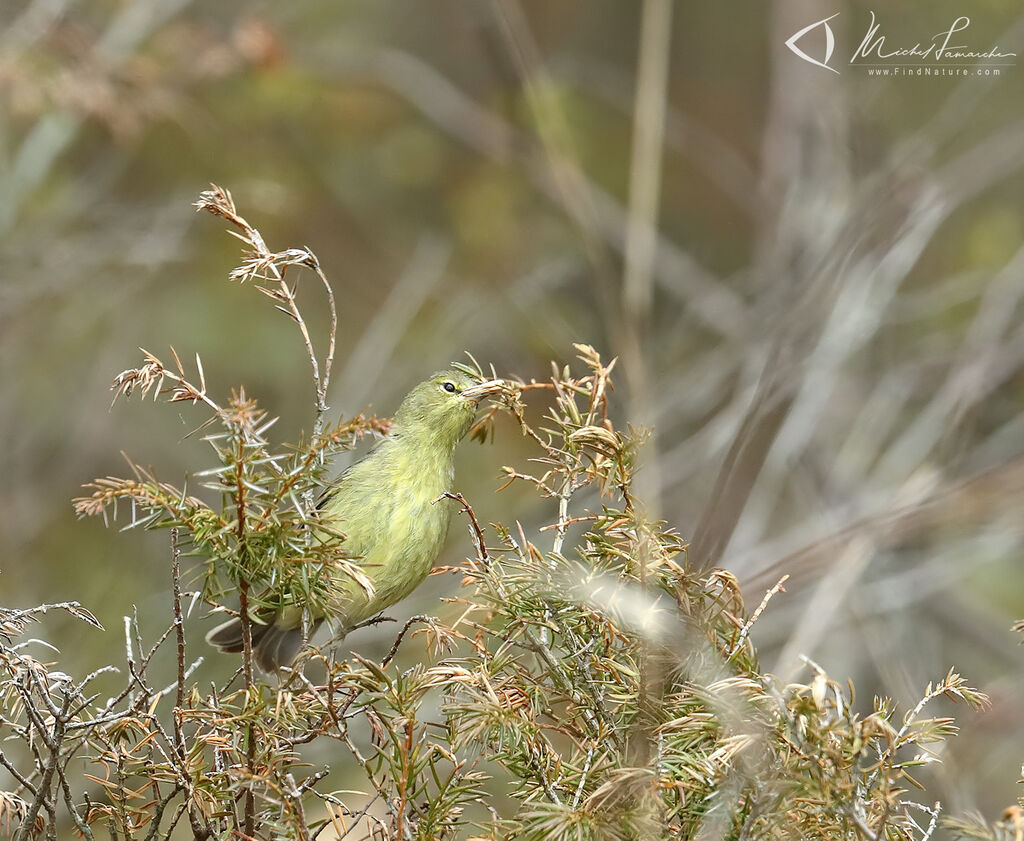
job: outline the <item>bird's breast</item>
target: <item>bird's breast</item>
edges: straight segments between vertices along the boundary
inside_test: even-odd
[[[393,447],[356,465],[341,481],[334,497],[324,510],[324,516],[346,535],[345,548],[347,553],[361,557],[358,563],[374,586],[374,596],[364,604],[352,605],[354,613],[371,615],[406,596],[428,575],[444,543],[451,515],[450,503],[440,497],[450,489],[453,478],[451,459],[425,459],[400,447]],[[352,600],[362,602],[354,592]]]

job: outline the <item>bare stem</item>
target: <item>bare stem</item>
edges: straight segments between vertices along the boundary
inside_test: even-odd
[[[381,660],[381,668],[386,668],[395,656],[399,648],[407,633],[414,624],[421,623],[431,623],[435,621],[430,617],[423,614],[419,614],[410,618],[405,624],[397,636],[395,641],[392,647],[386,656]]]
[[[246,577],[247,571],[243,569],[239,574],[240,618],[242,629],[243,657],[243,668],[247,708],[251,700],[254,682],[252,639],[252,621],[249,608],[249,583]],[[246,490],[243,472],[244,457],[243,444],[239,440],[238,449],[235,500],[237,516],[237,529],[238,547],[242,561],[246,561]],[[255,829],[255,800],[250,782],[245,794],[244,819],[244,830],[246,837],[253,837]],[[253,723],[249,722],[246,731],[246,766],[251,780],[254,774],[255,758],[255,733]]]
[[[461,511],[468,515],[476,544],[478,558],[482,563],[487,563],[489,559],[482,530],[473,510],[464,497],[461,492],[454,493],[446,492],[433,502],[437,503],[440,499],[447,498],[455,501],[462,506]]]
[[[322,431],[324,416],[328,408],[326,397],[329,385],[336,345],[337,323],[337,311],[335,297],[331,284],[317,262],[313,268],[319,278],[327,295],[330,319],[328,342],[328,349],[324,361],[323,374],[317,396],[317,404],[312,434],[317,435]]]
[[[180,552],[178,542],[178,528],[171,528],[173,607],[173,612],[177,651],[177,681],[173,717],[175,744],[180,759],[184,759],[185,751],[182,727],[182,714],[184,695],[186,654],[181,603],[180,572]]]
[[[243,666],[247,705],[252,690],[254,679],[253,673],[251,620],[248,601],[249,583],[242,577],[239,588],[240,596],[240,620],[242,624]],[[253,838],[255,827],[255,800],[251,785],[247,789],[245,795],[244,820],[245,837]],[[246,738],[246,766],[251,780],[254,773],[255,757],[255,734],[252,722],[247,725]]]
[[[242,281],[253,278],[272,283],[270,287],[258,286],[260,290],[277,303],[277,307],[296,323],[302,336],[311,368],[315,399],[313,435],[322,432],[324,416],[328,408],[326,398],[336,346],[337,322],[336,300],[332,288],[315,255],[307,248],[293,248],[280,252],[272,252],[267,246],[260,232],[238,213],[229,191],[212,184],[211,189],[203,192],[195,204],[197,208],[225,218],[242,232],[241,238],[251,249],[244,264],[231,273],[232,278]],[[328,348],[324,358],[322,371],[309,330],[296,301],[294,289],[288,284],[285,276],[288,267],[294,265],[304,266],[315,272],[322,284],[328,299],[329,319]]]
[[[569,488],[571,484],[571,477],[567,477],[565,482],[558,496],[559,501],[558,506],[558,519],[556,535],[553,542],[552,551],[556,556],[561,554],[564,541],[568,526],[568,504],[570,493]]]

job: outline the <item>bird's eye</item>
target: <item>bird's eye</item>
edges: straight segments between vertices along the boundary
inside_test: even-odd
[[[450,381],[445,381],[442,386],[444,390],[450,393],[456,393],[456,387],[454,383]]]

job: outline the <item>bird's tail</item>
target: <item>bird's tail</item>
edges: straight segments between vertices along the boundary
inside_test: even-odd
[[[272,673],[283,667],[290,665],[303,643],[302,627],[289,627],[277,624],[277,614],[268,614],[259,616],[260,621],[251,623],[251,635],[254,658],[259,668],[266,673]],[[212,629],[206,636],[207,643],[226,653],[239,653],[243,650],[242,625],[241,619],[236,617]],[[312,631],[320,626],[320,620],[315,621]]]

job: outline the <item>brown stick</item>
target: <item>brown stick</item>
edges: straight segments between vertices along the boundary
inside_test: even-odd
[[[478,558],[481,562],[487,563],[489,559],[482,530],[473,510],[469,504],[465,499],[461,492],[454,493],[446,492],[436,499],[435,503],[444,497],[455,501],[462,506],[461,511],[469,516],[471,526],[474,536],[477,550]]]

